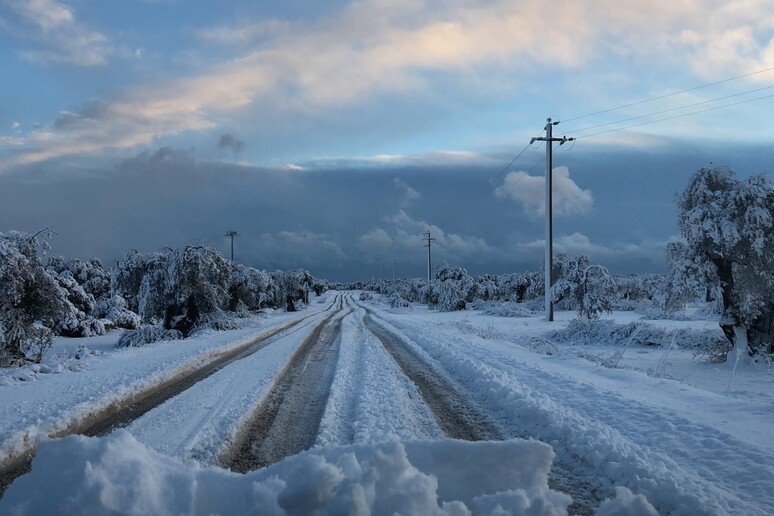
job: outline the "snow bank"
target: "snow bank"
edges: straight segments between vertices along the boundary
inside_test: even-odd
[[[648,501],[646,497],[640,494],[636,495],[627,488],[619,486],[615,488],[616,496],[614,499],[608,499],[603,502],[597,511],[597,516],[658,516],[658,512],[655,509]]]
[[[119,431],[106,438],[69,437],[41,444],[30,473],[20,478],[10,486],[0,504],[0,513],[17,515],[50,514],[256,514],[396,514],[453,515],[498,513],[519,515],[538,514],[547,516],[565,514],[571,497],[548,489],[547,477],[553,458],[551,447],[540,442],[520,440],[475,443],[451,440],[399,442],[395,440],[373,445],[356,445],[305,452],[262,470],[242,475],[220,469],[185,463],[159,454],[136,440],[126,431]]]

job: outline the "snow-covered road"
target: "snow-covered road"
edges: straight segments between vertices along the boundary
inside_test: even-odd
[[[622,485],[643,494],[663,512],[673,514],[774,514],[774,454],[768,444],[770,434],[759,435],[760,444],[740,439],[709,424],[706,414],[698,421],[689,418],[696,410],[686,410],[685,415],[675,411],[683,391],[687,392],[687,403],[705,403],[710,410],[719,407],[718,396],[710,392],[702,392],[673,381],[650,377],[639,372],[604,369],[579,359],[556,358],[538,354],[511,343],[460,332],[458,326],[428,322],[427,317],[412,317],[377,309],[376,320],[399,336],[425,360],[466,386],[471,396],[515,436],[536,438],[552,445],[557,453],[557,461],[593,483],[607,497],[615,485]]]
[[[535,439],[552,445],[556,455],[549,485],[576,498],[569,511],[590,514],[602,499],[615,497],[617,485],[646,496],[663,514],[773,514],[774,506],[774,447],[769,440],[774,423],[770,398],[742,400],[633,369],[605,368],[568,351],[547,355],[526,345],[527,338],[541,333],[533,320],[494,320],[484,332],[464,314],[439,314],[423,310],[390,309],[377,302],[356,302],[351,294],[332,294],[326,302],[300,316],[274,318],[259,328],[214,334],[184,343],[162,343],[97,358],[100,367],[45,378],[17,386],[0,386],[6,392],[30,386],[28,403],[37,399],[37,413],[45,413],[44,393],[52,397],[52,413],[36,422],[12,418],[1,430],[10,451],[20,431],[40,437],[69,424],[80,414],[177,372],[211,360],[213,356],[284,327],[283,331],[135,419],[127,428],[133,438],[162,454],[190,464],[225,465],[240,472],[258,468],[310,448],[325,455],[336,446],[382,446],[388,439],[439,441],[452,437],[474,440]],[[746,429],[740,420],[747,412],[759,429]],[[148,366],[153,356],[169,369]],[[4,397],[0,409],[10,413],[12,404]],[[124,442],[123,429],[112,438]],[[65,380],[67,389],[55,391]],[[24,399],[15,406],[22,411]]]

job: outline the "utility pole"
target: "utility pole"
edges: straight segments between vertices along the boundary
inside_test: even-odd
[[[393,280],[396,281],[397,279],[397,262],[395,259],[394,264],[394,269]]]
[[[428,251],[428,263],[427,276],[428,286],[431,282],[431,242],[436,239],[431,237],[431,233],[428,229],[426,236],[425,235],[426,242],[425,246],[427,247]]]
[[[553,126],[557,125],[561,122],[548,118],[545,128],[546,136],[533,138],[531,139],[530,144],[536,141],[546,141],[546,192],[545,203],[546,223],[545,266],[544,272],[545,280],[545,303],[546,321],[554,321],[553,304],[551,298],[551,288],[553,284],[552,263],[553,265],[553,239],[552,216],[552,180],[553,158],[553,142],[557,141],[561,146],[568,141],[574,141],[576,138],[567,138],[565,135],[558,139],[553,137]]]
[[[231,260],[233,263],[234,259],[234,237],[239,236],[237,232],[233,230],[230,230],[224,235],[231,238]]]

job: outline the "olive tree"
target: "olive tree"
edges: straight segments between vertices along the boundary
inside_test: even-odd
[[[724,168],[702,168],[692,176],[686,189],[679,198],[679,226],[685,245],[672,245],[669,251],[672,268],[672,281],[685,289],[694,291],[719,284],[723,306],[720,327],[733,346],[737,355],[774,352],[774,185],[766,175],[758,175],[742,180],[738,179],[731,170]]]

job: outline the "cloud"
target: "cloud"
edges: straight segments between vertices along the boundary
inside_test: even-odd
[[[571,233],[554,239],[554,253],[564,253],[570,256],[586,255],[595,260],[607,263],[624,260],[639,260],[662,265],[665,258],[665,249],[668,242],[677,241],[678,237],[674,235],[665,240],[644,240],[638,243],[625,242],[612,243],[605,245],[593,242],[589,237],[579,232]],[[545,252],[545,239],[537,239],[517,246],[520,252],[538,256]]]
[[[226,45],[233,46],[242,46],[262,41],[268,38],[276,36],[286,31],[291,28],[291,23],[281,20],[271,19],[245,23],[233,26],[227,26],[211,27],[198,31],[197,36],[200,40],[208,44]]]
[[[421,195],[415,190],[405,182],[398,178],[394,178],[393,183],[396,189],[401,195],[401,206],[405,206],[409,204],[413,201],[420,199]]]
[[[318,266],[346,259],[347,255],[336,241],[329,235],[305,230],[289,231],[288,230],[270,233],[265,233],[255,238],[245,237],[243,245],[247,253],[260,256],[271,256],[271,263],[280,264],[287,269],[303,266]]]
[[[278,118],[319,116],[329,110],[370,101],[381,96],[435,96],[434,83],[440,73],[454,77],[470,77],[481,71],[515,73],[547,62],[551,68],[576,69],[605,53],[660,59],[687,56],[696,73],[715,76],[727,74],[730,67],[741,72],[774,65],[774,42],[769,33],[774,20],[766,0],[748,0],[744,3],[715,0],[687,0],[683,2],[644,0],[635,4],[611,0],[583,3],[567,0],[554,2],[551,16],[546,16],[542,0],[453,0],[441,3],[426,0],[361,0],[318,20],[279,21],[250,21],[200,31],[199,41],[224,43],[230,58],[182,77],[130,88],[105,101],[101,110],[87,114],[88,105],[72,114],[83,116],[80,124],[60,125],[46,131],[33,131],[20,150],[4,159],[4,168],[62,157],[151,144],[158,138],[217,129],[227,115],[238,114],[251,106],[268,104]],[[85,27],[66,4],[53,0],[11,0],[9,5],[28,28],[36,29],[32,37],[40,49],[24,51],[28,59],[87,65],[103,65],[117,51],[104,35]],[[421,163],[468,162],[477,157],[456,150],[421,157]],[[373,161],[409,163],[412,159],[397,155],[379,155]],[[493,89],[502,87],[496,76],[487,82]]]
[[[53,0],[10,0],[6,3],[15,13],[25,30],[17,32],[25,39],[32,41],[38,47],[33,50],[25,50],[20,53],[23,58],[32,62],[69,64],[80,66],[98,66],[107,64],[109,57],[116,52],[104,34],[89,29],[77,20],[73,10],[64,3]]]
[[[532,216],[545,215],[545,177],[539,176],[530,176],[527,172],[510,172],[506,177],[503,184],[495,189],[495,196],[502,199],[509,199],[514,200],[521,205],[525,213]],[[557,216],[582,214],[587,212],[593,207],[593,198],[591,190],[583,190],[571,179],[569,170],[565,165],[553,169],[553,213]]]
[[[375,228],[360,236],[358,240],[361,247],[364,250],[369,253],[377,253],[387,251],[393,244],[393,240],[385,230],[381,228]]]
[[[231,134],[223,134],[220,138],[218,144],[218,148],[222,150],[225,149],[229,149],[235,153],[238,153],[244,150],[245,146],[244,142],[237,139]]]
[[[433,244],[435,249],[446,253],[448,258],[455,261],[471,258],[478,253],[489,253],[494,250],[482,238],[470,235],[464,235],[446,232],[440,227],[422,220],[415,219],[403,210],[399,210],[397,214],[384,220],[392,226],[394,234],[392,238],[397,245],[405,249],[415,249],[422,243],[422,235],[429,231],[435,240]]]

